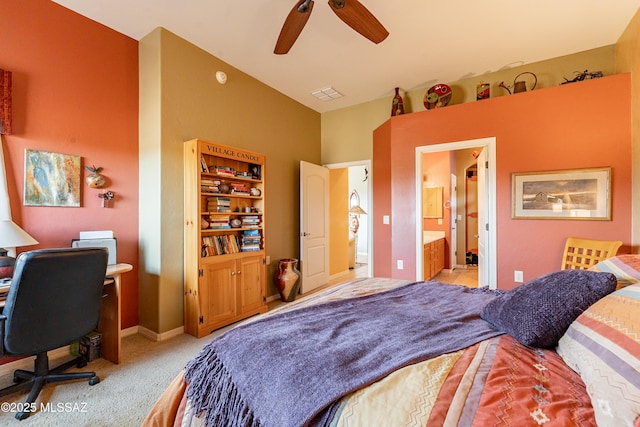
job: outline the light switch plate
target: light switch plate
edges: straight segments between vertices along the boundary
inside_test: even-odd
[[[524,282],[523,277],[523,272],[521,271],[516,271],[518,270],[514,271],[514,281],[518,283],[522,283]]]

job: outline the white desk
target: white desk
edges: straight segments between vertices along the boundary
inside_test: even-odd
[[[98,330],[102,333],[101,349],[102,357],[118,365],[121,361],[121,296],[120,292],[121,280],[121,275],[133,269],[132,265],[124,263],[119,263],[107,267],[104,285],[104,294],[102,303],[100,321]],[[2,296],[10,288],[10,284],[0,284],[0,307],[4,307],[4,302],[6,295]]]

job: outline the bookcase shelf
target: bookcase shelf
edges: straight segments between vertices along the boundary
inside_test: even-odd
[[[185,332],[198,337],[205,336],[214,330],[255,314],[267,311],[266,297],[265,204],[265,179],[266,157],[262,154],[198,139],[184,142],[184,204],[185,226],[184,235],[185,279]]]

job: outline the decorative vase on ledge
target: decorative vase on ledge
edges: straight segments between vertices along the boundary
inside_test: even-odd
[[[395,95],[392,101],[392,105],[391,116],[396,116],[404,114],[404,111],[403,100],[399,92],[399,88],[397,86],[395,89]]]
[[[298,259],[292,258],[287,258],[279,261],[278,268],[274,278],[280,294],[282,301],[287,302],[294,301],[300,287],[300,273],[297,267],[298,263]]]

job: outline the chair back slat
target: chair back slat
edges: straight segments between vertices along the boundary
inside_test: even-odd
[[[566,240],[561,270],[579,269],[583,270],[588,269],[602,260],[615,256],[623,241],[608,241],[570,237]]]

